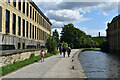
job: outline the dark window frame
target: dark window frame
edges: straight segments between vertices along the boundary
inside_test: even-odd
[[[23,0],[23,12],[25,15],[25,0]]]
[[[30,18],[33,16],[31,15],[32,13],[32,7],[30,5]]]
[[[28,37],[28,31],[29,27],[27,26],[29,26],[29,22],[27,20],[26,23],[26,37]]]
[[[13,0],[13,6],[16,7],[16,0]]]
[[[25,37],[25,19],[23,19],[23,37]]]
[[[29,3],[27,3],[27,7],[26,12],[27,12],[27,16],[29,16]]]
[[[30,22],[30,38],[32,38],[32,34],[31,36],[32,30],[31,32],[32,28],[31,30],[32,26],[32,24]]]
[[[13,17],[12,21],[13,19],[12,24],[12,34],[16,34],[16,14],[13,13],[13,16],[12,19]]]
[[[6,31],[5,29],[6,34],[10,32],[9,30],[10,28],[10,11],[6,9],[6,29],[5,27]]]
[[[18,3],[18,10],[22,11],[21,10],[21,0],[19,0]]]
[[[2,32],[2,7],[0,5],[0,32]]]
[[[33,21],[34,19],[34,7],[33,9]]]
[[[33,27],[33,33],[32,36],[33,34],[32,38],[34,39],[34,24]]]
[[[21,18],[22,17],[18,16],[18,35],[21,36]]]

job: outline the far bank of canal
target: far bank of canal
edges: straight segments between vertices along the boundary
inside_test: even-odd
[[[120,62],[118,58],[119,57],[114,56],[110,54],[99,51],[83,51],[85,52],[81,52],[78,58],[86,74],[87,78],[120,78],[120,70],[119,72],[120,68]]]

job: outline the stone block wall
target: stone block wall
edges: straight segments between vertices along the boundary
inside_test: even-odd
[[[0,56],[0,67],[10,64],[12,64],[14,62],[18,61],[22,61],[26,59],[30,58],[31,54],[34,53],[36,55],[34,56],[39,56],[41,51],[40,49],[39,51],[27,52],[22,53],[10,54],[7,53],[7,55]],[[47,52],[47,50],[44,51]]]

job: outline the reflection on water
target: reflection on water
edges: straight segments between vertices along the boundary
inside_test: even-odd
[[[79,60],[82,65],[82,66],[86,73],[86,76],[89,78],[116,78],[120,77],[119,74],[119,72],[120,68],[118,71],[118,69],[120,66],[120,61],[119,63],[118,58],[113,56],[109,54],[98,51],[85,51],[81,53],[80,52]]]

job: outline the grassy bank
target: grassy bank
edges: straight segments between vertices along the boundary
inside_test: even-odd
[[[41,60],[41,56],[40,55],[38,56],[33,55],[35,54],[31,54],[30,58],[23,61],[19,61],[12,63],[14,64],[9,64],[6,66],[2,66],[0,69],[0,77],[5,75],[9,73],[19,69],[33,63]],[[55,55],[59,53],[59,51],[55,54],[47,53],[45,54],[45,58]]]

